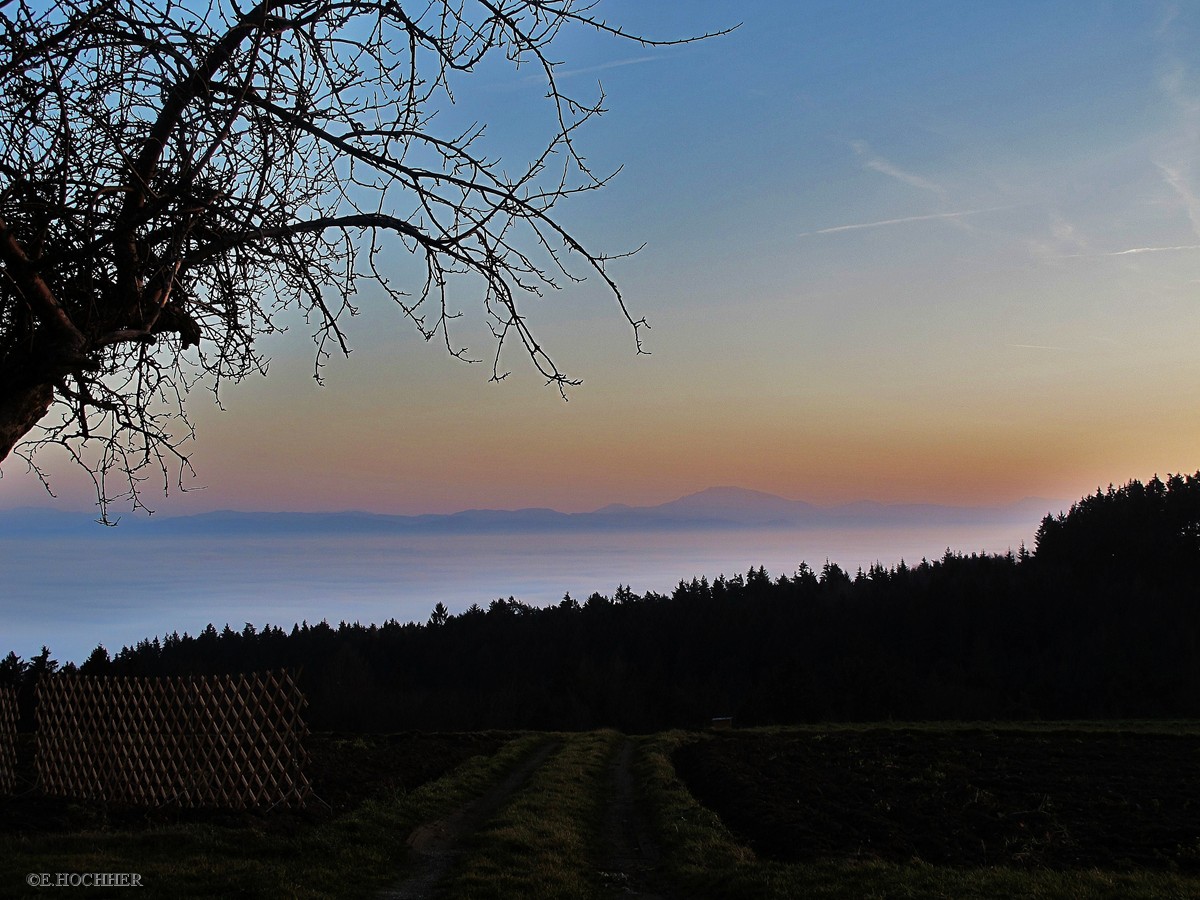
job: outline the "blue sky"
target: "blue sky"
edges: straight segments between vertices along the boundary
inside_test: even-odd
[[[364,509],[402,513],[535,505],[578,511],[611,502],[655,503],[715,484],[735,484],[827,504],[857,499],[992,505],[1034,495],[1069,499],[1105,483],[1200,467],[1200,10],[1168,3],[845,3],[604,0],[602,16],[658,37],[693,34],[741,23],[731,35],[681,47],[649,48],[583,33],[566,33],[559,48],[563,82],[591,97],[602,82],[610,111],[579,136],[589,160],[602,170],[624,167],[610,187],[564,207],[566,221],[594,248],[644,250],[611,266],[635,314],[649,319],[648,357],[635,357],[632,337],[609,297],[592,282],[531,307],[533,323],[566,371],[585,380],[565,404],[512,354],[512,379],[489,385],[489,369],[448,360],[363,285],[351,359],[332,362],[324,389],[310,380],[312,347],[301,324],[270,345],[272,373],[226,392],[224,413],[197,394],[196,490],[145,499],[168,514],[214,509]],[[489,147],[514,162],[544,135],[545,106],[531,73],[488,66],[464,81],[445,122],[487,120]],[[66,466],[55,466],[56,501],[9,462],[0,503],[88,507],[88,491]],[[462,343],[488,351],[476,297],[462,290]]]

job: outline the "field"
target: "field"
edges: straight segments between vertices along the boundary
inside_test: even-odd
[[[137,896],[456,897],[1200,897],[1200,725],[1135,723],[1114,725],[812,727],[718,732],[674,732],[630,738],[613,731],[561,734],[415,734],[312,737],[310,774],[318,800],[302,811],[257,813],[119,809],[42,797],[26,786],[17,797],[0,798],[0,896],[36,896],[25,884],[28,873],[137,872],[145,886]],[[89,896],[121,893],[119,889],[89,889]]]
[[[1200,874],[1200,786],[1200,746],[1194,738],[1181,735],[1064,730],[1027,733],[966,729],[948,732],[901,730],[807,734],[753,734],[721,736],[680,748],[674,760],[686,783],[701,802],[717,811],[730,828],[761,856],[790,863],[837,857],[901,862],[918,859],[937,865],[1069,868],[1159,869]]]

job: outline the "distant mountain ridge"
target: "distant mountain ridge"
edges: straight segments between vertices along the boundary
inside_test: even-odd
[[[607,505],[591,512],[566,513],[542,507],[511,510],[471,509],[449,514],[394,515],[354,511],[323,513],[216,511],[183,516],[145,518],[130,515],[121,519],[118,529],[148,530],[167,535],[212,534],[310,534],[331,533],[396,534],[478,533],[559,531],[660,530],[772,528],[873,527],[913,525],[1032,523],[1065,507],[1060,501],[1032,498],[997,507],[963,507],[928,504],[887,504],[868,500],[826,507],[744,488],[719,485],[654,506]],[[89,515],[42,508],[0,509],[0,533],[11,536],[82,531],[102,532]]]

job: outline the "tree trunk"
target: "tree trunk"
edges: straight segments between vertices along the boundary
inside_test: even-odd
[[[47,413],[54,398],[53,386],[49,383],[12,385],[11,381],[8,385],[0,385],[0,462],[8,457],[15,445],[22,440]]]

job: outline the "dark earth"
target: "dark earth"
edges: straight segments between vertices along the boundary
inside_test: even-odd
[[[1127,869],[1139,867],[1200,873],[1200,736],[1124,732],[876,729],[857,731],[720,734],[682,746],[674,756],[678,771],[696,797],[720,815],[727,827],[762,856],[781,861],[863,858],[905,863],[916,858],[935,865]]]
[[[936,865],[1127,869],[1141,868],[1200,873],[1200,736],[1127,732],[1041,731],[990,729],[935,730],[882,728],[860,730],[716,733],[682,746],[674,758],[679,774],[700,801],[718,813],[731,831],[763,857],[786,862],[855,858],[907,862],[917,858]],[[276,812],[129,808],[46,797],[33,785],[32,740],[20,741],[17,795],[0,798],[0,831],[72,830],[103,825],[128,829],[184,820],[243,827],[249,820],[266,829],[288,831],[344,811],[390,790],[410,790],[445,774],[473,756],[494,754],[512,735],[504,733],[413,733],[386,735],[313,735],[308,742],[314,799],[305,810]],[[629,837],[611,855],[624,861],[639,840]],[[639,864],[613,865],[614,873],[640,877]]]

